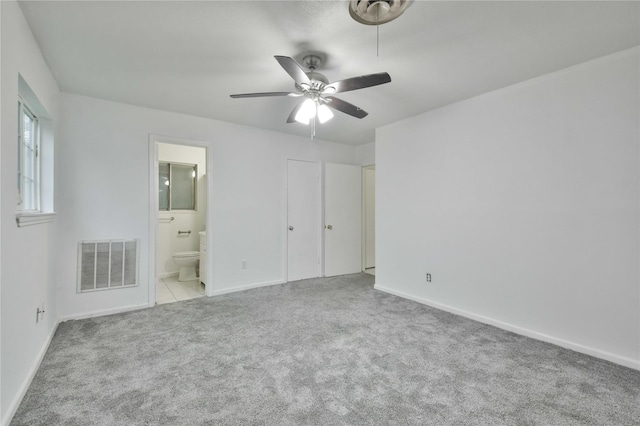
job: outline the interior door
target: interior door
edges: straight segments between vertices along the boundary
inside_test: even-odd
[[[325,168],[325,276],[332,276],[360,272],[362,264],[362,254],[361,247],[362,243],[361,182],[362,170],[360,166],[326,163]]]
[[[292,281],[309,278],[318,277],[319,273],[320,193],[319,167],[317,163],[293,160],[287,160],[287,217],[288,223],[287,235],[288,281]]]
[[[364,241],[365,245],[364,249],[365,253],[365,268],[375,268],[375,168],[365,168],[364,171],[364,209],[364,218],[365,224],[364,228],[365,236]]]

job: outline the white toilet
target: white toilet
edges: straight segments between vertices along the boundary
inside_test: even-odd
[[[199,251],[187,251],[183,252],[177,252],[172,255],[173,260],[176,265],[180,267],[178,281],[191,281],[197,279],[196,272],[196,266],[198,263],[200,255]]]

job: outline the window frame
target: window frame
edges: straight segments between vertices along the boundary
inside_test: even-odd
[[[17,207],[18,211],[24,213],[41,213],[41,145],[40,122],[39,118],[33,111],[21,96],[18,96],[18,137],[17,188],[18,192]],[[31,129],[33,141],[32,148],[25,143],[25,135],[24,118],[26,114],[32,121]],[[32,180],[32,192],[28,199],[25,199],[26,188],[25,181],[25,172],[29,165],[32,170],[33,176],[28,178]]]
[[[158,198],[158,203],[157,207],[159,212],[194,213],[198,211],[198,164],[167,161],[158,161],[158,190],[159,192],[162,184],[160,176],[160,165],[164,164],[168,165],[169,171],[168,175],[169,185],[167,201],[168,203],[168,208],[164,209],[160,208],[160,195]],[[192,168],[195,175],[192,179],[191,195],[193,202],[193,209],[174,208],[173,203],[173,192],[172,188],[174,175],[173,169],[173,165]]]

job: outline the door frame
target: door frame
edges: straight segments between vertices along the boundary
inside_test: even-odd
[[[324,249],[323,230],[324,217],[323,208],[323,163],[314,159],[284,157],[283,160],[283,205],[281,218],[283,218],[282,225],[282,274],[284,283],[289,282],[288,269],[288,252],[289,248],[288,239],[288,188],[288,161],[300,161],[315,164],[318,172],[318,191],[317,191],[319,211],[316,217],[317,239],[317,253],[318,259],[317,274],[318,278],[324,276],[324,258],[323,253]]]
[[[158,198],[157,190],[159,181],[158,170],[158,143],[189,146],[204,148],[206,152],[206,189],[207,193],[204,205],[205,211],[205,230],[212,231],[212,199],[211,195],[213,182],[211,170],[213,161],[211,145],[207,142],[180,138],[149,134],[149,227],[148,250],[149,256],[148,263],[149,267],[148,272],[149,276],[148,291],[148,307],[154,307],[156,302],[156,246],[159,221]],[[212,232],[207,232],[206,241],[207,247],[205,265],[207,271],[213,271],[213,260],[211,255],[213,244]],[[205,295],[211,297],[215,291],[211,273],[205,288]]]

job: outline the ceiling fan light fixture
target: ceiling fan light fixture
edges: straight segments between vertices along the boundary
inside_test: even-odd
[[[322,124],[328,121],[334,117],[333,113],[327,105],[323,104],[322,104],[318,106],[317,111],[318,120],[319,120],[321,124]]]
[[[295,117],[295,121],[305,125],[309,124],[310,119],[315,115],[316,111],[316,106],[315,102],[311,99],[306,99],[302,104]]]
[[[367,13],[373,15],[382,16],[384,17],[390,10],[391,7],[388,1],[380,0],[382,1],[377,1],[371,4],[367,8]]]
[[[359,23],[367,25],[380,25],[392,21],[401,15],[410,4],[410,0],[350,0],[349,5],[349,11],[352,18]]]
[[[334,117],[334,109],[350,116],[361,119],[367,116],[367,112],[356,106],[338,98],[328,95],[367,88],[391,82],[391,77],[385,72],[358,76],[336,81],[330,84],[325,76],[313,70],[307,71],[291,57],[278,55],[274,57],[281,66],[294,80],[296,92],[267,92],[236,94],[232,94],[230,98],[279,97],[277,96],[305,97],[295,105],[286,119],[286,123],[298,122],[307,125],[312,124],[312,139],[315,134],[316,120],[323,124]],[[305,62],[313,63],[314,67],[320,65],[323,54],[306,54]]]

